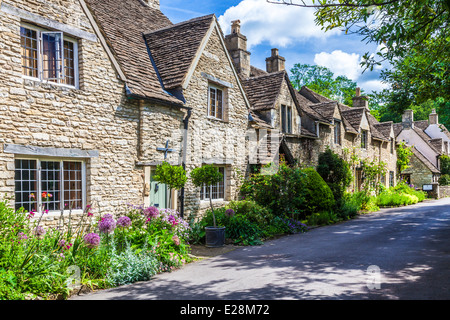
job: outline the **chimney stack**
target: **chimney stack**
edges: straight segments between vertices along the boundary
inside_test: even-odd
[[[250,57],[251,53],[247,49],[247,38],[241,34],[240,29],[240,20],[232,21],[231,34],[225,37],[225,43],[228,50],[239,75],[244,78],[249,78],[251,73],[250,62]]]
[[[405,110],[402,116],[402,125],[404,129],[414,129],[414,111],[409,109],[407,110]]]
[[[160,0],[147,0],[148,6],[154,9],[160,10]]]
[[[271,57],[267,58],[266,61],[266,72],[271,73],[285,70],[285,61],[286,61],[284,57],[279,56],[279,50],[275,48],[274,47],[271,51]]]
[[[358,108],[364,107],[364,108],[368,109],[369,107],[368,97],[366,96],[361,96],[361,88],[358,87],[356,88],[355,97],[352,98],[353,102],[353,107]]]
[[[437,114],[435,109],[433,109],[431,114],[429,116],[429,125],[435,125],[439,124],[438,114]]]

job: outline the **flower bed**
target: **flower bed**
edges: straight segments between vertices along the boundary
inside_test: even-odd
[[[94,225],[86,225],[82,219],[74,230],[61,231],[57,228],[46,228],[40,225],[40,219],[32,220],[31,217],[36,213],[28,213],[20,210],[15,211],[9,207],[7,202],[3,201],[0,206],[0,299],[32,299],[38,297],[44,299],[65,298],[82,287],[99,288],[106,288],[135,282],[148,280],[157,273],[170,271],[181,266],[190,260],[188,238],[190,227],[174,210],[159,210],[153,207],[147,208],[128,205],[123,214],[116,217],[108,214],[99,217]],[[93,214],[89,207],[84,212],[84,219]]]

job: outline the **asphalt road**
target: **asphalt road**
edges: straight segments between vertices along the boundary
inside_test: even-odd
[[[434,201],[429,201],[409,207],[386,209],[346,222],[311,230],[307,233],[288,236],[268,242],[261,246],[240,248],[222,255],[190,264],[177,271],[158,275],[153,280],[72,298],[72,300],[304,300],[389,300],[393,299],[410,300],[449,300],[450,293],[450,198]]]

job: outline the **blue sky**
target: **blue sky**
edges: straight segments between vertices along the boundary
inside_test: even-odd
[[[160,0],[161,10],[174,23],[213,13],[217,16],[225,34],[230,33],[231,20],[241,20],[241,33],[247,36],[252,65],[265,70],[265,58],[269,57],[271,48],[278,48],[281,55],[286,58],[286,67],[288,71],[297,63],[316,64],[327,67],[333,71],[336,76],[344,75],[356,82],[367,94],[374,90],[380,90],[383,86],[379,78],[379,70],[362,72],[359,63],[365,52],[376,52],[377,46],[373,44],[367,45],[359,35],[346,35],[338,29],[325,33],[315,24],[314,19],[313,9],[271,4],[267,3],[266,0],[232,0],[222,1],[200,0]]]

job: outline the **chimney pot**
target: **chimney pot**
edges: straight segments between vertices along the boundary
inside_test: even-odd
[[[436,109],[433,109],[431,114],[429,116],[429,125],[435,125],[439,124],[439,120],[438,115],[436,112]]]
[[[236,20],[232,21],[231,33],[234,34],[240,34],[240,20]]]
[[[251,70],[250,61],[250,57],[251,53],[247,49],[247,38],[240,33],[240,20],[233,20],[231,28],[231,34],[225,36],[225,44],[228,50],[233,61],[235,67],[240,76],[246,78],[250,77]]]
[[[357,87],[356,90],[356,97],[360,97],[361,95],[361,88]]]
[[[271,48],[271,57],[270,57],[266,59],[266,70],[268,73],[272,73],[282,71],[286,70],[285,69],[285,58],[280,56],[279,54],[279,50],[277,48],[273,48],[272,50]]]

